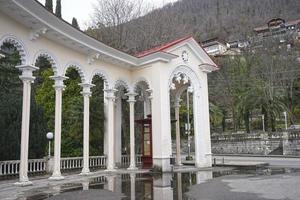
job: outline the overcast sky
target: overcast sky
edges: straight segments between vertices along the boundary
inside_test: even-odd
[[[90,17],[93,12],[93,4],[96,4],[97,0],[61,0],[62,6],[62,15],[63,19],[71,23],[73,17],[76,17],[81,28],[81,29],[85,29],[87,25],[87,23],[91,21],[91,17]],[[176,0],[143,0],[147,3],[154,4],[155,7],[162,7],[163,5],[168,3],[178,1]],[[54,4],[53,8],[55,11],[55,8],[56,0],[53,0],[53,4]],[[39,1],[44,5],[45,1],[46,0],[37,0]]]

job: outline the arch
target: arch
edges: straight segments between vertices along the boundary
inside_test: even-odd
[[[34,66],[37,60],[40,56],[45,57],[51,64],[51,66],[55,76],[59,74],[58,73],[59,64],[57,60],[53,54],[45,50],[40,50],[36,53],[35,54],[33,58],[32,63]]]
[[[201,86],[199,78],[194,70],[193,70],[188,66],[184,65],[180,65],[173,70],[169,76],[168,87],[170,88],[173,81],[173,79],[175,76],[179,76],[183,75],[187,76],[191,83],[191,85],[194,89],[198,89],[202,87]]]
[[[145,83],[143,84],[147,87],[144,89],[150,89],[151,87],[149,82],[146,78],[142,77],[139,78],[135,81],[134,82],[132,85],[133,92],[134,91],[136,91],[138,86],[140,83]]]
[[[184,85],[178,89],[175,93],[174,96],[175,100],[179,100],[183,92],[188,89],[188,85]]]
[[[26,63],[28,60],[28,52],[25,47],[25,46],[22,41],[18,39],[18,38],[11,34],[9,34],[2,36],[2,37],[0,41],[0,46],[2,46],[5,42],[6,44],[6,42],[11,44],[15,46],[19,52],[19,53],[21,57],[21,63],[22,65],[26,64]]]
[[[132,91],[130,85],[127,83],[129,82],[123,79],[119,79],[115,81],[114,85],[114,89],[117,89],[119,87],[124,87],[128,92]]]
[[[111,86],[111,82],[109,78],[109,77],[105,71],[98,69],[97,69],[93,71],[90,78],[89,83],[92,83],[94,77],[97,76],[98,76],[103,79],[105,87],[108,88],[109,88],[110,84]]]
[[[65,76],[67,71],[69,68],[73,68],[76,69],[79,74],[80,78],[81,78],[81,82],[84,83],[86,82],[86,77],[82,66],[76,62],[69,62],[65,67],[63,73],[64,77]]]

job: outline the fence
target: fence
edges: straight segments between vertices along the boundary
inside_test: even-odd
[[[18,160],[12,160],[10,161],[0,161],[0,176],[18,175],[20,166],[20,161]],[[67,158],[61,158],[61,170],[65,171],[72,170],[81,169],[83,166],[83,158],[81,157],[69,157]],[[29,159],[28,162],[28,173],[31,174],[42,173],[46,173],[47,167],[48,162],[47,159]],[[106,156],[90,156],[89,159],[89,165],[91,169],[104,168],[106,167]],[[121,163],[122,167],[126,167],[129,166],[130,162],[130,156],[128,155],[122,155],[121,159]],[[136,163],[138,167],[142,164],[141,159],[141,155],[136,155]]]

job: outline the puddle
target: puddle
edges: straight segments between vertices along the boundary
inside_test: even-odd
[[[217,168],[210,171],[185,172],[179,173],[169,173],[157,174],[153,173],[141,174],[123,174],[102,176],[91,178],[73,183],[64,184],[42,188],[34,189],[25,192],[19,199],[26,200],[42,200],[46,199],[51,200],[75,200],[83,199],[94,200],[92,199],[103,200],[117,199],[124,200],[148,200],[152,199],[157,200],[184,200],[199,199],[197,198],[192,198],[186,195],[192,187],[208,182],[213,179],[230,177],[232,175],[242,175],[246,177],[257,178],[255,177],[266,178],[281,174],[292,174],[300,171],[299,169],[283,168],[264,168],[253,170],[248,170],[233,168]]]

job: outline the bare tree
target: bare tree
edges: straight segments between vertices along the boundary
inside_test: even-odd
[[[139,17],[145,13],[145,8],[142,0],[98,0],[97,4],[94,5],[93,23],[93,27],[86,31],[91,35],[109,44],[116,48],[126,49],[126,36],[128,33],[128,28],[126,25],[129,21],[133,20]]]

